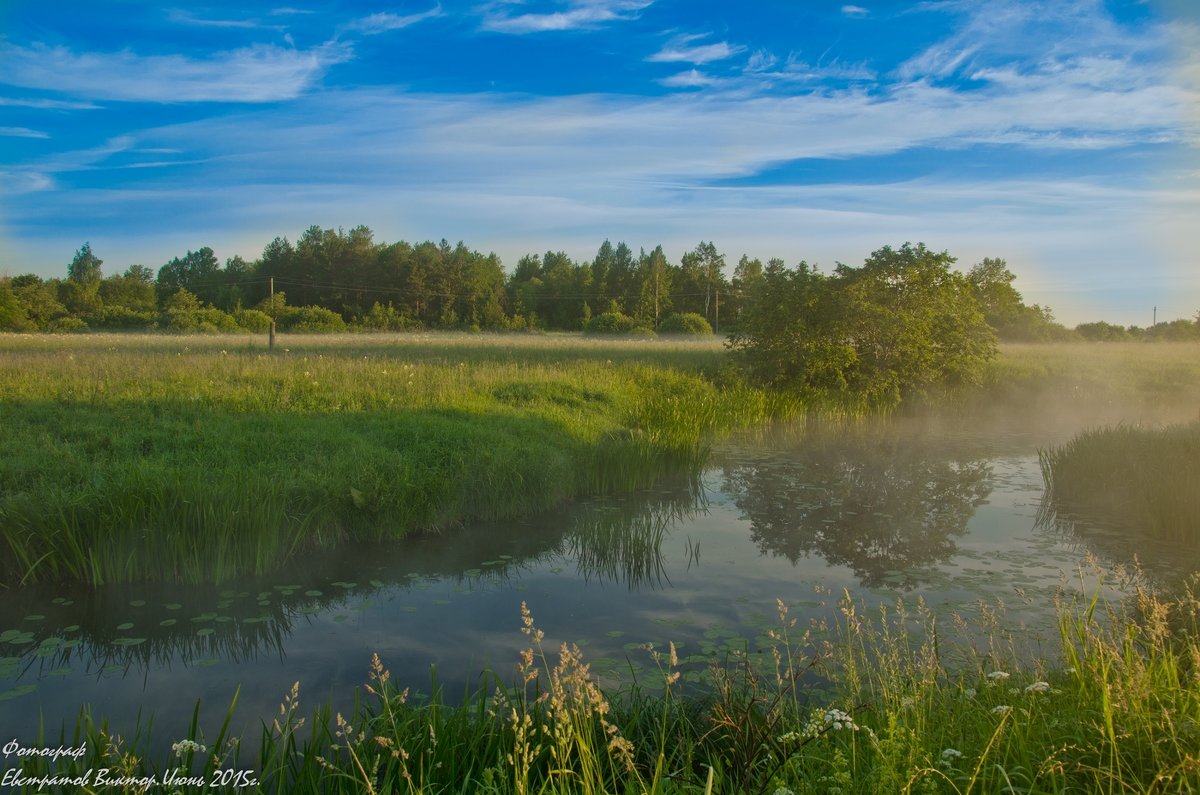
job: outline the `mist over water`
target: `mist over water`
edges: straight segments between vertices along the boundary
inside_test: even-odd
[[[484,684],[485,669],[509,683],[525,638],[519,632],[521,603],[526,601],[551,643],[578,642],[601,680],[615,687],[639,677],[651,663],[641,644],[675,641],[695,682],[707,658],[735,648],[756,648],[780,598],[802,619],[830,620],[843,590],[871,604],[921,598],[944,618],[977,616],[982,604],[1002,603],[1015,643],[1033,657],[1055,647],[1054,598],[1059,589],[1095,589],[1098,571],[1080,564],[1090,552],[1105,566],[1132,564],[1135,551],[1151,579],[1167,582],[1200,561],[1143,543],[1120,545],[1121,530],[1080,518],[1069,525],[1039,523],[1042,480],[1036,451],[1087,427],[1131,418],[1129,406],[1091,405],[1084,394],[1072,400],[866,421],[842,427],[775,427],[721,443],[699,476],[667,478],[654,489],[621,497],[585,500],[544,515],[519,521],[477,524],[381,546],[350,546],[299,559],[274,576],[204,587],[149,584],[87,589],[49,585],[9,590],[0,597],[0,733],[33,741],[42,722],[52,732],[73,722],[82,705],[131,733],[139,715],[154,713],[154,742],[165,746],[183,736],[198,699],[204,728],[213,733],[237,691],[234,729],[253,738],[295,680],[308,709],[325,700],[347,710],[375,652],[398,683],[428,693],[435,680],[451,702]],[[1182,419],[1186,408],[1138,407],[1136,421]]]

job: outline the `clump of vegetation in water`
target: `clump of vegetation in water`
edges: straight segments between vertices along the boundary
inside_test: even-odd
[[[77,775],[100,766],[129,777],[195,776],[210,783],[215,770],[240,772],[254,781],[249,791],[278,792],[704,793],[1049,792],[1186,792],[1200,787],[1200,690],[1195,685],[1194,661],[1200,657],[1200,604],[1191,591],[1167,600],[1138,588],[1124,606],[1077,598],[1061,602],[1058,659],[1022,664],[1003,628],[1003,612],[981,605],[979,625],[957,616],[949,627],[937,623],[927,608],[899,603],[874,615],[844,596],[833,627],[799,625],[779,601],[777,623],[762,640],[762,649],[707,662],[706,688],[687,685],[699,663],[673,646],[647,647],[657,671],[629,689],[609,692],[596,680],[578,646],[552,644],[523,605],[520,627],[527,640],[518,660],[515,687],[493,680],[460,706],[448,707],[437,688],[422,698],[392,680],[378,656],[371,661],[365,691],[345,717],[324,706],[305,717],[298,683],[286,694],[277,717],[264,727],[257,759],[228,733],[234,705],[216,734],[206,736],[195,718],[165,762],[151,762],[148,733],[120,734],[83,712],[66,744],[85,747],[85,756],[56,761],[27,756],[20,764],[23,776]]]
[[[1200,422],[1156,428],[1136,426],[1118,426],[1084,431],[1064,445],[1039,452],[1046,487],[1045,508],[1065,522],[1078,517],[1134,529],[1156,540],[1196,545],[1200,540]]]

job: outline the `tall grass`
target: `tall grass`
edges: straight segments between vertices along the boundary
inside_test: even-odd
[[[1043,504],[1046,517],[1067,523],[1077,519],[1114,525],[1155,540],[1196,547],[1200,542],[1200,437],[1200,422],[1156,428],[1126,425],[1088,430],[1077,435],[1066,444],[1041,451],[1039,455],[1046,488]]]
[[[713,381],[721,349],[711,342],[640,342],[455,335],[284,339],[273,355],[244,339],[98,336],[66,339],[5,336],[0,361],[0,576],[6,585],[56,578],[95,583],[156,579],[202,582],[273,570],[299,550],[325,547],[347,538],[385,539],[461,521],[526,515],[581,494],[608,493],[648,485],[666,471],[696,469],[704,459],[709,437],[731,426],[760,420],[777,406],[747,387],[718,388]]]
[[[258,782],[242,792],[572,793],[1077,792],[1192,792],[1200,785],[1200,604],[1192,589],[1168,600],[1135,586],[1126,602],[1062,596],[1058,648],[1052,658],[1021,662],[1006,634],[1002,607],[982,605],[975,623],[956,615],[947,627],[922,605],[900,602],[874,611],[844,596],[831,623],[799,627],[782,601],[762,648],[708,661],[705,688],[682,690],[681,673],[695,662],[679,658],[674,645],[647,649],[655,664],[647,680],[611,693],[598,684],[578,647],[551,642],[525,606],[518,624],[527,641],[508,685],[495,673],[460,706],[448,707],[434,679],[425,698],[394,682],[377,656],[369,663],[366,685],[344,717],[325,705],[304,717],[298,684],[285,694],[278,716],[265,725],[257,753],[227,735],[234,706],[212,736],[193,720],[165,760],[150,752],[146,726],[124,737],[84,712],[70,735],[41,739],[44,745],[85,745],[87,754],[79,760],[26,758],[20,763],[25,775],[76,775],[95,767],[161,779],[177,767],[210,780],[214,768],[248,771]],[[180,791],[233,791],[231,787],[180,787]]]

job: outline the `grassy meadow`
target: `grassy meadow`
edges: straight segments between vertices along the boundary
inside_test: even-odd
[[[698,465],[710,436],[723,427],[754,422],[785,409],[785,403],[744,387],[717,388],[713,379],[723,358],[719,342],[621,341],[597,342],[576,337],[412,335],[408,336],[284,337],[274,353],[245,338],[94,335],[0,337],[0,464],[3,583],[66,579],[98,583],[147,579],[212,581],[275,568],[296,550],[332,544],[344,539],[397,537],[474,518],[512,517],[537,511],[577,495],[643,487],[668,468]]]
[[[673,646],[646,649],[658,674],[614,693],[601,689],[579,648],[553,643],[534,619],[536,603],[512,621],[529,643],[511,672],[487,675],[477,693],[447,698],[430,682],[392,682],[384,660],[363,661],[365,684],[347,715],[308,705],[299,682],[258,738],[232,738],[225,727],[111,727],[85,710],[72,727],[47,729],[43,745],[87,746],[81,759],[21,761],[22,775],[78,776],[101,767],[130,780],[107,791],[138,792],[143,777],[196,776],[203,784],[173,783],[162,791],[441,793],[622,793],[1027,792],[1179,793],[1200,790],[1200,604],[1191,588],[1160,597],[1130,581],[1125,603],[1063,596],[1057,645],[1035,661],[1016,653],[999,604],[979,609],[983,626],[938,622],[922,604],[899,601],[878,612],[833,593],[834,620],[799,627],[781,601],[776,626],[753,649],[707,662],[680,660]],[[4,584],[60,579],[106,582],[143,579],[216,580],[278,567],[293,551],[356,538],[390,538],[478,517],[519,516],[579,495],[645,486],[667,470],[699,466],[715,433],[803,412],[802,405],[747,387],[731,374],[720,341],[598,340],[571,336],[411,335],[281,338],[274,354],[259,339],[100,335],[77,337],[0,336],[0,518]],[[1101,408],[1116,417],[1200,411],[1200,345],[1007,345],[988,369],[984,389],[954,396],[941,410],[1020,411],[1046,417]],[[1087,456],[1117,458],[1164,483],[1122,443]],[[679,678],[687,664],[704,665],[706,685]],[[156,757],[149,746],[174,730],[170,757]],[[1057,498],[1067,480],[1056,467],[1051,488]],[[1170,489],[1195,491],[1183,479],[1174,478]],[[47,791],[79,791],[68,782]]]
[[[647,485],[669,468],[697,467],[713,434],[803,412],[795,400],[748,387],[735,376],[720,339],[601,339],[567,335],[404,334],[283,336],[273,353],[261,338],[103,334],[82,336],[0,335],[0,528],[0,583],[71,580],[93,583],[145,580],[216,581],[275,569],[295,551],[327,546],[349,538],[388,539],[464,521],[525,515],[581,494],[610,492]],[[983,388],[940,403],[979,413],[1019,410],[1045,416],[1090,408],[1145,411],[1200,402],[1200,345],[1182,344],[1009,345],[989,367]]]

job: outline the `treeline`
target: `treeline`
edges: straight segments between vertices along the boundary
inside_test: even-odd
[[[118,275],[103,275],[102,261],[85,242],[68,265],[66,278],[44,279],[32,274],[0,278],[0,331],[165,330],[183,332],[265,331],[273,317],[282,331],[391,331],[423,329],[511,330],[581,330],[602,333],[700,333],[737,331],[772,274],[787,269],[782,259],[764,262],[744,256],[731,268],[712,242],[701,243],[675,263],[668,261],[660,245],[649,251],[604,241],[591,261],[575,261],[562,251],[526,255],[507,273],[498,257],[448,243],[377,243],[370,229],[361,225],[348,231],[311,227],[294,243],[283,237],[272,240],[254,263],[235,256],[221,263],[210,247],[189,251],[154,270],[134,264]],[[1156,337],[1200,339],[1200,327],[1188,320],[1160,325],[1148,330],[1090,323],[1071,331],[1055,322],[1049,308],[1025,304],[1003,259],[984,259],[965,275],[986,319],[1001,339],[1030,341]]]

